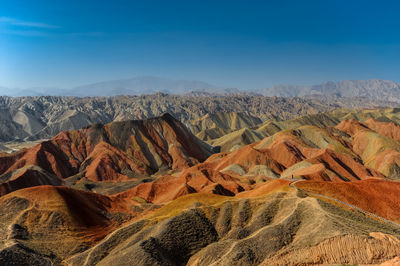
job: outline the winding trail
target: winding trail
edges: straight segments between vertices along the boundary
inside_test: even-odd
[[[338,199],[323,195],[315,193],[296,187],[296,183],[300,181],[305,181],[303,180],[298,180],[294,181],[294,179],[288,179],[286,180],[292,181],[289,185],[289,186],[298,190],[302,190],[304,191],[310,195],[316,197],[324,198],[325,199],[334,201],[348,207],[352,209],[360,212],[368,216],[370,216],[382,222],[388,223],[397,227],[400,227],[400,224],[397,223],[389,220],[370,212],[364,210],[354,205],[345,202]]]

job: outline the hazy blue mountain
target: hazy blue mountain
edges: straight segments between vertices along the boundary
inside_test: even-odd
[[[142,76],[129,79],[116,80],[100,82],[81,86],[68,90],[64,89],[39,87],[24,89],[12,89],[0,86],[0,95],[12,96],[16,97],[23,96],[41,96],[45,95],[52,96],[105,96],[153,94],[159,92],[170,94],[186,94],[190,93],[192,96],[199,95],[225,95],[234,94],[257,95],[285,97],[305,97],[309,96],[318,97],[333,95],[336,97],[362,97],[374,100],[378,100],[396,102],[400,102],[400,84],[391,81],[374,79],[370,80],[346,80],[338,82],[327,82],[317,85],[308,86],[286,85],[278,85],[267,88],[256,90],[240,90],[233,88],[226,88],[220,87],[201,81],[175,80],[163,78],[147,76]]]
[[[0,95],[3,96],[10,96],[9,93],[9,89],[5,87],[0,86]]]
[[[0,95],[3,96],[9,96],[13,97],[24,96],[37,96],[37,92],[29,90],[24,90],[17,88],[11,88],[0,86]]]
[[[294,97],[298,96],[303,88],[304,87],[293,85],[276,85],[269,88],[265,88],[257,91],[258,92],[262,95],[266,96],[270,96],[289,97]]]
[[[13,88],[1,87],[0,85],[0,96],[20,97],[29,96],[60,96],[67,95],[68,91],[64,89],[52,88],[40,87],[26,88],[28,89]]]
[[[71,95],[78,96],[104,96],[127,95],[139,95],[160,92],[172,94],[184,94],[193,91],[213,89],[217,89],[217,86],[200,81],[176,80],[147,76],[142,76],[129,79],[106,81],[77,87],[67,92]]]

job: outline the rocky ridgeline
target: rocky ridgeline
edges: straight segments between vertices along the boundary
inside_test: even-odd
[[[155,117],[167,112],[179,120],[185,123],[198,119],[207,114],[214,114],[224,112],[231,112],[244,113],[264,120],[271,118],[282,120],[290,119],[301,115],[312,114],[340,107],[360,107],[369,108],[379,106],[396,106],[392,103],[372,101],[364,98],[353,99],[336,97],[323,99],[315,98],[306,99],[296,98],[265,97],[261,96],[239,94],[235,95],[219,96],[209,94],[178,96],[158,93],[153,95],[106,97],[59,97],[53,96],[31,97],[0,97],[0,141],[5,142],[10,141],[27,140],[48,139],[63,131],[72,131],[96,123],[104,124],[111,122]]]

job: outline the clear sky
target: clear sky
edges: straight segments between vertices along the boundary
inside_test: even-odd
[[[217,1],[131,0],[96,1],[54,0],[0,0],[0,86],[29,88],[39,86],[67,88],[93,82],[147,75],[178,79],[199,80],[220,86],[243,88],[260,88],[278,84],[290,84],[309,85],[331,80],[358,79],[370,79],[374,78],[400,81],[400,1],[338,0]]]

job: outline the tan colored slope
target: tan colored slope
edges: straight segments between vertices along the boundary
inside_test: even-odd
[[[260,141],[267,136],[271,136],[276,133],[283,130],[289,129],[293,129],[304,126],[308,125],[309,126],[320,127],[324,128],[329,126],[333,126],[337,124],[338,120],[329,116],[328,114],[317,114],[304,116],[290,120],[285,121],[281,121],[269,120],[261,124],[254,126],[251,128],[246,127],[232,132],[218,138],[210,140],[211,139],[206,139],[211,145],[216,146],[221,146],[221,151],[230,151],[238,149],[248,144]]]
[[[294,189],[283,184],[255,197],[249,198],[235,198],[212,195],[194,194],[179,198],[166,205],[142,221],[137,221],[114,232],[91,249],[67,259],[67,265],[123,265],[127,263],[138,265],[254,265],[270,262],[280,262],[275,258],[281,258],[286,264],[307,263],[381,263],[393,258],[397,253],[400,247],[399,235],[393,225],[381,223],[352,211],[347,211],[325,202],[300,194]],[[308,246],[309,254],[317,255],[311,258],[295,256],[303,251]],[[348,243],[352,249],[338,249],[341,243]]]
[[[221,146],[221,151],[227,151],[243,147],[245,145],[260,141],[267,136],[271,136],[283,130],[295,129],[306,126],[325,128],[335,126],[341,121],[335,116],[328,112],[318,114],[302,116],[294,119],[283,121],[267,120],[267,121],[252,128],[244,128],[240,130],[236,130],[217,139],[207,141],[214,146]]]
[[[389,234],[385,234],[378,232],[372,232],[368,235],[364,235],[360,236],[351,234],[342,236],[338,236],[327,239],[315,246],[300,249],[287,253],[276,255],[263,261],[260,265],[313,265],[317,264],[334,265],[341,263],[346,264],[372,264],[387,263],[386,260],[390,259],[389,265],[398,265],[399,259],[392,260],[393,257],[398,255],[398,250],[400,243],[399,239]]]
[[[190,127],[191,131],[195,134],[199,134],[201,131],[214,128],[220,128],[235,131],[233,130],[238,130],[244,128],[253,127],[261,123],[262,121],[261,119],[245,113],[233,112],[221,112],[217,113],[208,114],[199,119],[195,120],[190,123]]]
[[[398,123],[400,120],[400,108],[373,108],[371,109],[343,109],[335,110],[329,113],[334,116],[341,120],[345,120],[354,119],[359,121],[364,122],[370,119],[376,119],[382,121],[388,122],[392,121]]]
[[[219,128],[208,128],[203,130],[196,134],[196,138],[197,137],[202,140],[211,142],[212,140],[220,138],[232,132],[236,132],[231,129]]]
[[[400,177],[400,143],[389,138],[378,134],[374,132],[362,131],[353,136],[353,150],[360,155],[363,160],[365,165],[375,169],[388,176],[395,177]]]
[[[357,125],[346,122],[347,126],[353,130],[358,130],[360,125],[362,127],[367,127],[371,126],[371,129],[376,131],[380,134],[390,137],[396,138],[398,133],[394,133],[391,131],[398,131],[397,126],[400,121],[400,113],[398,109],[393,108],[381,109],[338,109],[322,113],[302,116],[289,120],[280,121],[272,120],[268,120],[261,124],[251,128],[247,128],[248,131],[251,131],[253,136],[258,136],[258,138],[255,137],[248,139],[242,137],[243,134],[238,131],[229,132],[217,139],[212,140],[212,143],[219,144],[224,152],[230,150],[234,146],[230,143],[235,143],[235,147],[242,147],[253,142],[259,141],[266,136],[270,136],[282,130],[295,129],[304,126],[313,126],[323,128],[327,128],[336,126],[340,129],[341,126],[337,126],[344,120],[349,120],[359,124]],[[342,128],[344,132],[350,133],[347,128]],[[210,141],[210,138],[205,138],[205,140]]]
[[[223,136],[209,141],[207,142],[213,146],[221,146],[221,152],[233,151],[241,148],[245,145],[260,141],[261,140],[268,135],[264,133],[259,133],[258,131],[246,128],[245,128],[226,134]]]

